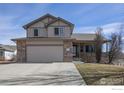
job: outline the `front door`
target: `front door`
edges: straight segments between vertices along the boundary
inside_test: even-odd
[[[77,45],[73,45],[73,57],[79,57],[78,46]]]

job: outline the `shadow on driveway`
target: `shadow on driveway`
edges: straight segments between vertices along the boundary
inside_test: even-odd
[[[56,75],[42,74],[43,75],[38,74],[37,75],[22,77],[18,78],[14,78],[5,80],[0,80],[0,85],[74,85],[78,83],[78,85],[82,85],[82,78],[78,77],[80,76],[74,75],[69,76],[71,75]]]

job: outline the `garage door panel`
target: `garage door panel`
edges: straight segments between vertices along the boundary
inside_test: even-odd
[[[27,61],[30,62],[50,62],[59,61],[63,61],[63,46],[27,46]]]

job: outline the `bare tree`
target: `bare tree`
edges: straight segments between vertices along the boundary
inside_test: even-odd
[[[108,55],[109,63],[113,63],[111,62],[113,61],[119,57],[119,54],[121,54],[122,46],[122,37],[121,32],[117,33],[112,33],[110,39],[111,41],[110,42]]]
[[[97,28],[95,42],[95,52],[96,62],[99,63],[100,63],[102,54],[102,49],[103,39],[102,32],[102,28],[98,27],[100,28]]]

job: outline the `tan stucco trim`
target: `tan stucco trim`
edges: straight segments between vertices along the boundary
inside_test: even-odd
[[[63,41],[71,41],[76,39],[70,38],[62,37],[64,38],[56,37],[42,37],[44,38],[36,37],[30,37],[28,38],[23,38],[11,39],[13,41],[24,40],[28,41],[32,40],[30,41],[35,40],[33,41],[37,40],[35,41],[42,41],[40,40],[45,41],[50,41],[54,40],[58,41],[62,40]]]
[[[95,43],[95,40],[79,40],[73,39],[74,44],[75,42],[78,43]],[[108,42],[110,41],[108,40],[103,40],[103,43]]]
[[[63,44],[27,44],[27,46],[63,46]]]

